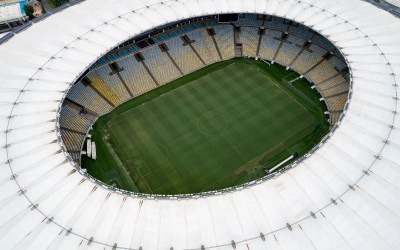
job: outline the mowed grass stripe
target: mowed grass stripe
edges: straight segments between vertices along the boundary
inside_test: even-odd
[[[164,165],[164,168],[156,169],[151,169],[152,175],[159,177],[164,175],[174,177],[175,175],[172,167],[169,163],[165,154],[160,147],[159,143],[152,141],[152,138],[157,137],[157,132],[145,116],[140,114],[140,120],[132,119],[127,119],[119,123],[118,126],[114,125],[111,127],[111,131],[118,130],[121,135],[114,137],[120,140],[115,140],[120,146],[129,160],[134,164],[139,161],[140,163],[145,165],[154,164],[153,160],[159,165]],[[142,176],[146,181],[149,184],[148,176]],[[167,180],[165,178],[161,178],[159,182],[163,185],[163,180]],[[156,188],[153,184],[153,189]],[[159,173],[164,172],[166,173]]]
[[[147,166],[162,165],[162,168],[151,168],[153,174],[143,177],[149,186],[154,190],[167,183],[178,176],[178,174],[168,160],[169,156],[168,149],[164,150],[164,142],[159,132],[162,125],[166,126],[165,130],[171,133],[175,130],[173,126],[168,120],[163,120],[163,122],[156,122],[154,123],[150,122],[145,118],[144,126],[139,126],[139,131],[145,131],[145,133],[141,133],[141,137],[139,137],[140,144],[137,144],[138,148],[143,156]],[[164,110],[160,109],[160,106],[154,105],[147,114],[153,114],[161,118],[161,114],[164,114]],[[128,120],[128,127],[125,131],[133,130],[137,128],[136,124],[130,122],[134,119]],[[125,145],[131,145],[131,141],[124,141]],[[155,178],[158,181],[154,182]],[[124,137],[128,139],[130,137]],[[125,147],[129,149],[130,147]]]
[[[248,80],[243,79],[239,79],[239,81],[248,84],[240,84],[236,85],[241,93],[245,93],[243,86],[253,89],[256,84],[263,81],[267,81],[269,80],[263,77],[256,77],[258,76],[257,72],[254,72],[254,67],[251,67],[251,65],[245,65],[236,69],[232,70],[232,67],[229,71],[230,75],[235,76],[234,72],[240,72],[243,78],[247,78]],[[240,151],[247,151],[250,155],[254,157],[257,152],[257,147],[261,147],[262,141],[258,144],[252,143],[243,143],[243,140],[249,140],[253,139],[247,135],[252,133],[245,133],[238,141],[238,137],[227,138],[227,140],[232,139],[236,142],[231,142],[231,144],[238,144],[238,148],[241,145],[245,145],[247,146]],[[250,131],[254,129],[258,129],[262,126],[266,126],[258,119],[250,119],[248,123],[245,124],[246,128],[241,128],[241,131]],[[261,110],[261,112],[271,109],[271,105],[268,106]],[[244,69],[249,71],[247,75],[242,73]],[[272,100],[272,103],[280,103],[276,100]],[[245,112],[243,111],[244,117],[249,115]],[[254,74],[255,77],[251,78],[247,77]],[[266,93],[269,95],[268,98],[271,96],[271,93]],[[248,145],[256,146],[249,148]],[[249,111],[251,113],[255,110],[253,109]],[[226,91],[227,94],[231,92]],[[269,137],[273,135],[270,133]],[[277,131],[274,128],[273,131]],[[272,122],[270,121],[264,121],[267,122]],[[259,117],[258,115],[254,117]],[[266,96],[265,94],[264,100]]]
[[[226,187],[248,179],[250,174],[261,170],[260,166],[249,165],[249,162],[257,163],[256,159],[277,151],[281,152],[302,138],[312,133],[317,123],[313,115],[277,85],[252,62],[231,60],[235,63],[227,63],[222,67],[145,103],[114,116],[108,123],[107,127],[109,131],[111,144],[115,145],[116,153],[140,192],[167,194],[191,193]],[[131,173],[136,173],[137,177]]]

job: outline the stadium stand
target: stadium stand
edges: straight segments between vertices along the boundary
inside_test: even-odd
[[[330,113],[330,121],[332,125],[337,122],[345,105],[349,88],[349,82],[343,76],[342,70],[346,68],[346,64],[340,53],[327,39],[317,35],[306,27],[285,21],[277,17],[261,20],[257,19],[257,15],[247,14],[241,14],[239,20],[240,28],[235,30],[237,35],[235,39],[234,26],[226,24],[212,25],[210,30],[199,28],[176,35],[170,36],[157,35],[165,38],[162,42],[140,49],[136,45],[133,53],[141,53],[140,57],[130,54],[117,58],[115,61],[119,68],[115,72],[106,64],[92,69],[86,76],[90,84],[79,82],[74,85],[66,97],[89,110],[101,115],[107,113],[120,104],[132,98],[126,88],[136,97],[155,88],[159,84],[165,84],[181,76],[218,61],[230,59],[235,56],[234,42],[242,44],[243,55],[256,57],[258,52],[259,57],[266,60],[273,60],[282,65],[291,67],[315,85],[324,98]],[[80,112],[65,104],[61,111],[60,121],[66,146],[74,155],[79,150],[84,138],[80,133],[85,133],[96,118]],[[260,39],[259,28],[264,24],[264,32]],[[334,52],[331,56],[326,57],[330,51]],[[281,32],[287,32],[284,38]],[[305,45],[308,38],[311,43]],[[79,161],[79,156],[74,160]]]
[[[333,68],[331,66],[326,60],[324,60],[320,63],[313,69],[304,76],[308,79],[309,79],[309,81],[313,82],[316,84],[317,84],[331,77],[336,74],[337,74],[337,71]]]
[[[347,67],[345,61],[342,59],[340,59],[341,56],[334,55],[333,57],[332,57],[328,60],[330,64],[331,64],[333,68],[337,69],[339,71]]]
[[[272,61],[278,47],[280,43],[280,41],[275,39],[281,36],[281,32],[276,31],[272,30],[266,29],[264,34],[261,40],[259,55],[260,57]]]
[[[337,111],[339,112],[330,112],[329,115],[329,119],[331,124],[336,124],[339,120],[342,113],[342,111]]]
[[[238,25],[241,26],[253,26],[258,27],[256,26],[261,26],[263,25],[263,21],[259,19],[257,19],[257,15],[255,14],[241,14],[239,17]]]
[[[102,66],[97,68],[93,71],[88,74],[89,76],[92,75],[97,74],[99,78],[103,80],[103,81],[107,86],[107,87],[113,91],[119,100],[119,104],[129,99],[131,97],[130,96],[120,79],[118,78],[117,74],[110,74],[111,70],[109,66],[108,65],[104,65]]]
[[[192,45],[194,49],[198,52],[201,57],[206,63],[207,64],[211,64],[220,60],[216,49],[212,38],[209,34],[208,36],[207,30],[203,29],[202,29],[200,30],[199,30],[188,33],[188,37],[193,41]]]
[[[86,133],[94,119],[89,115],[81,114],[76,110],[67,105],[64,105],[61,110],[60,115],[60,126],[64,128],[66,128],[80,132],[85,133]]]
[[[292,44],[285,42],[284,42],[281,47],[275,60],[278,63],[285,66],[289,66],[290,64],[300,51],[302,49],[296,46],[292,42]]]
[[[292,42],[293,45],[297,45],[301,47],[305,42],[305,39],[299,36],[292,34],[291,33],[288,37],[288,41]]]
[[[118,97],[105,83],[98,75],[87,75],[88,78],[91,82],[91,86],[102,96],[109,102],[114,106],[116,106],[120,103],[120,99]]]
[[[81,135],[64,129],[65,130],[61,130],[61,131],[63,138],[65,138],[64,142],[66,146],[69,151],[78,152],[81,150],[82,140],[83,142],[84,136],[85,135]]]
[[[336,50],[335,46],[327,39],[324,37],[318,34],[317,34],[313,36],[312,40],[317,44],[325,49],[325,50],[332,51]]]
[[[289,33],[296,35],[298,35],[293,37],[295,37],[299,36],[304,38],[305,39],[312,39],[312,38],[314,34],[313,32],[309,30],[310,29],[302,25],[291,25],[289,28]]]
[[[214,29],[216,33],[215,38],[222,56],[223,60],[226,60],[234,57],[235,56],[234,51],[234,39],[233,28],[231,25],[227,25],[221,26],[215,26]]]
[[[177,78],[181,76],[177,68],[173,65],[171,61],[168,57],[165,52],[162,52],[160,48],[156,45],[145,49],[141,51],[145,59],[145,63],[153,75],[160,84],[164,84],[169,82],[172,80]]]
[[[343,94],[336,95],[329,97],[326,98],[326,102],[328,106],[329,111],[333,112],[338,111],[343,111],[343,107],[344,107],[347,100],[347,93],[343,93]]]
[[[260,30],[256,27],[241,27],[240,34],[240,41],[243,45],[243,51],[244,55],[255,57],[257,56],[257,50],[259,39],[258,30]]]
[[[340,93],[347,93],[349,90],[349,85],[343,82],[341,83],[336,85],[331,87],[332,88],[325,89],[321,91],[324,95],[329,96],[331,96]]]
[[[182,40],[179,36],[178,38],[174,38],[167,41],[166,44],[168,46],[170,54],[184,74],[186,74],[196,70],[202,67],[203,65],[201,61],[196,55],[188,44],[184,45]]]
[[[281,18],[275,17],[271,17],[270,20],[268,20],[264,22],[264,26],[269,29],[280,31],[287,31],[289,27],[289,25],[283,22],[285,21]]]
[[[146,71],[142,64],[139,62],[137,62],[134,56],[129,56],[117,61],[120,67],[125,68],[120,73],[122,77],[127,84],[130,89],[135,96],[145,93],[152,89],[156,87],[155,83]]]
[[[336,75],[324,81],[317,84],[320,90],[324,91],[325,90],[333,87],[340,84],[348,85],[347,81],[340,75]]]
[[[313,67],[322,59],[322,55],[325,53],[324,50],[317,46],[313,44],[310,46],[310,50],[304,50],[294,63],[292,64],[292,68],[299,73],[302,74],[306,73],[307,71]]]
[[[81,105],[86,108],[97,113],[102,114],[106,113],[112,110],[112,106],[109,104],[101,97],[89,86],[85,86],[81,83],[83,82],[79,82],[75,84],[71,87],[71,88],[66,97],[72,100],[73,100]]]

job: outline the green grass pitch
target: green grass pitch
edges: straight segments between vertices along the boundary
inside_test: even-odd
[[[267,64],[248,59],[235,59],[215,64],[130,101],[122,105],[109,114],[102,117],[97,121],[92,132],[93,140],[97,142],[98,157],[95,162],[83,156],[82,166],[88,169],[88,173],[104,182],[127,190],[145,193],[168,194],[194,193],[219,189],[243,183],[264,176],[261,165],[272,167],[296,151],[303,155],[329,130],[325,118],[321,115],[325,108],[318,100],[318,94],[309,88],[306,81],[302,80],[290,87],[282,83],[282,78],[288,77],[295,78],[296,74],[277,65],[268,66]]]

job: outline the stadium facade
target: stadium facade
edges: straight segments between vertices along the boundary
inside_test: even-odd
[[[228,0],[136,1],[88,0],[38,22],[0,46],[1,157],[0,167],[0,246],[4,249],[118,249],[305,249],[397,249],[400,243],[400,148],[398,87],[400,80],[400,19],[363,1],[328,1]],[[233,189],[206,195],[159,197],[147,195],[132,195],[103,186],[88,177],[70,160],[60,141],[57,115],[66,92],[92,64],[118,45],[139,34],[169,23],[190,18],[221,13],[255,13],[281,17],[303,24],[321,33],[340,49],[348,64],[352,86],[344,117],[316,149],[295,166],[268,179]]]

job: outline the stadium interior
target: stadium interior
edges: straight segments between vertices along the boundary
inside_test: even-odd
[[[66,4],[48,11],[0,37],[0,127],[0,249],[64,249],[111,250],[124,249],[217,250],[370,249],[399,249],[400,241],[400,127],[399,111],[400,55],[399,16],[375,0],[75,0],[71,0]]]
[[[69,159],[80,166],[82,153],[89,130],[98,118],[110,112],[120,105],[134,98],[208,65],[238,57],[253,58],[279,64],[298,73],[300,77],[308,80],[311,88],[316,88],[320,94],[328,109],[326,113],[331,129],[338,123],[347,102],[350,87],[349,72],[346,61],[339,50],[327,39],[311,29],[293,21],[273,16],[250,14],[231,14],[206,16],[173,23],[153,30],[131,39],[120,45],[95,62],[70,88],[65,97],[59,116],[59,128]]]

